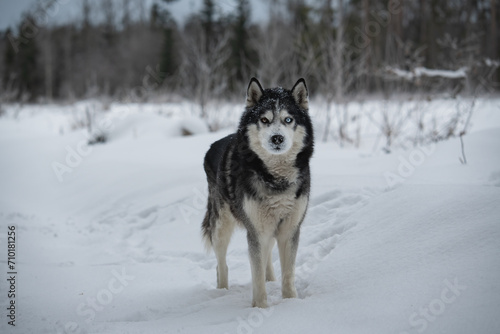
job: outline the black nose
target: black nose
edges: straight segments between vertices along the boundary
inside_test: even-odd
[[[281,144],[284,140],[284,137],[281,135],[275,135],[271,137],[271,139],[272,143],[277,145]]]

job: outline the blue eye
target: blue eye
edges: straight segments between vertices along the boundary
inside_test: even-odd
[[[288,124],[292,122],[294,120],[290,117],[287,117],[284,119],[285,123],[289,123]]]

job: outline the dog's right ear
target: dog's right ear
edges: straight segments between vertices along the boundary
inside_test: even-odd
[[[292,89],[292,94],[294,98],[294,99],[299,106],[307,111],[309,107],[308,106],[308,90],[304,79],[302,78],[297,81],[297,82]]]
[[[252,107],[257,104],[259,100],[263,94],[263,89],[259,81],[254,77],[252,77],[249,84],[247,89],[246,106],[248,107]]]

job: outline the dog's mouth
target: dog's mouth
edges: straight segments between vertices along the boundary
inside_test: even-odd
[[[278,152],[282,151],[282,147],[279,145],[274,145],[272,144],[271,146],[272,150],[276,152],[276,153],[280,153]]]

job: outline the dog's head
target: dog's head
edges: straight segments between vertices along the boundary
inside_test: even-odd
[[[309,143],[312,151],[312,127],[308,112],[308,90],[304,79],[299,79],[291,90],[280,88],[264,89],[256,78],[252,78],[247,89],[246,110],[242,117],[239,129],[245,131],[251,147],[261,158],[279,155],[297,155]]]

